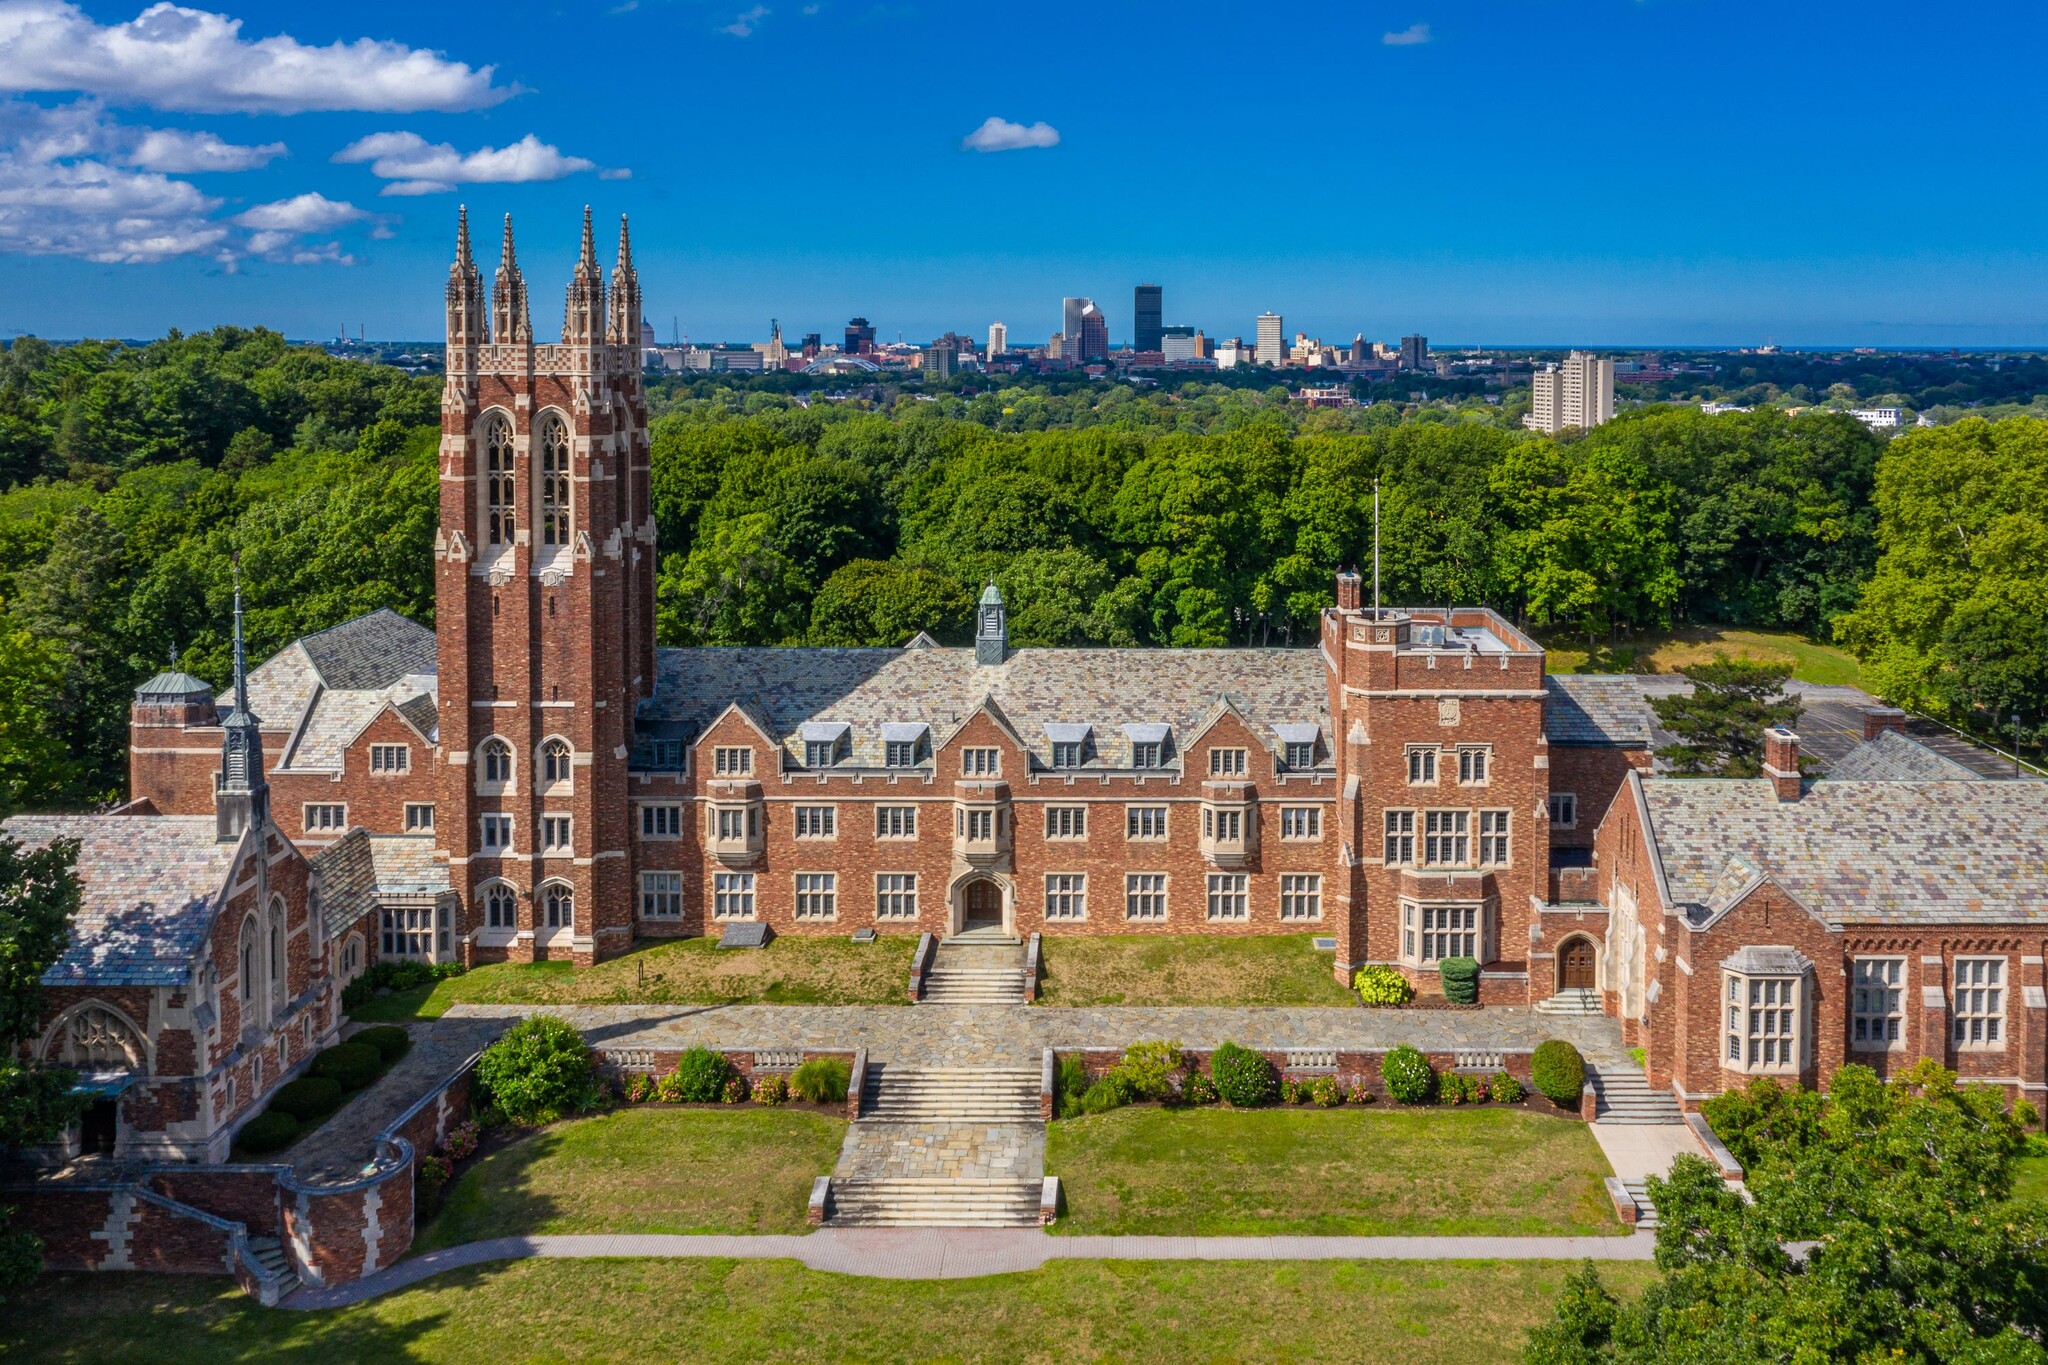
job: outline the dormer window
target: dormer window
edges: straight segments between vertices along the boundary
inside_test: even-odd
[[[1084,724],[1054,724],[1046,727],[1048,737],[1051,742],[1052,766],[1055,770],[1081,768],[1087,760],[1091,727]]]
[[[1132,768],[1137,769],[1156,769],[1161,766],[1163,745],[1155,741],[1139,741],[1132,745]]]
[[[1293,771],[1304,771],[1313,768],[1316,763],[1320,726],[1312,723],[1281,724],[1275,727],[1282,746],[1282,757],[1286,768]]]
[[[1286,747],[1284,760],[1288,769],[1301,770],[1312,768],[1315,763],[1315,746],[1313,742],[1307,743],[1289,743]]]
[[[1127,724],[1124,729],[1131,746],[1131,768],[1141,770],[1158,769],[1165,765],[1170,727],[1162,723]]]
[[[927,727],[921,723],[887,723],[882,726],[885,766],[892,768],[914,768],[923,756],[923,748]]]
[[[805,745],[805,765],[812,768],[822,768],[831,766],[836,760],[837,744],[830,741],[807,741]]]
[[[828,768],[838,763],[842,750],[842,744],[850,729],[847,724],[835,722],[808,722],[801,726],[800,734],[804,746],[805,766],[814,769]]]

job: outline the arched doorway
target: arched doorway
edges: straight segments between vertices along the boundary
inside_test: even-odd
[[[1557,990],[1593,990],[1598,988],[1596,950],[1591,940],[1583,936],[1574,936],[1563,944],[1557,956]]]
[[[1009,923],[1008,896],[1002,883],[988,875],[977,875],[957,885],[953,893],[951,910],[952,930],[955,935],[978,931],[987,934],[1001,934],[1007,931]]]

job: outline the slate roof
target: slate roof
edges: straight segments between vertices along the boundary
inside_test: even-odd
[[[385,895],[416,894],[434,894],[451,890],[447,863],[434,860],[435,840],[431,835],[369,836],[370,853],[375,867],[378,892]]]
[[[1934,780],[1982,781],[1983,775],[1931,749],[1908,736],[1894,731],[1883,731],[1875,737],[1860,743],[1826,771],[1826,781],[1918,781]]]
[[[1607,745],[1642,748],[1650,745],[1656,718],[1640,688],[1630,676],[1550,675],[1545,679],[1548,690],[1544,710],[1546,735],[1553,744],[1584,746]]]
[[[80,841],[77,869],[83,894],[69,947],[42,976],[43,985],[177,985],[190,980],[193,963],[205,941],[234,862],[235,844],[217,842],[213,816],[25,815],[9,818],[0,829],[23,844],[38,847],[63,837]]]
[[[1120,768],[1130,761],[1125,724],[1169,723],[1179,744],[1188,742],[1226,697],[1265,743],[1277,745],[1280,724],[1315,724],[1329,743],[1328,686],[1322,654],[1312,649],[1019,649],[998,665],[978,666],[973,649],[922,646],[913,648],[703,648],[658,650],[656,693],[640,710],[638,738],[693,740],[732,703],[746,708],[794,759],[802,759],[800,731],[805,722],[845,722],[850,728],[851,761],[857,766],[882,766],[884,724],[922,723],[941,740],[990,698],[1043,765],[1051,765],[1050,725],[1084,723],[1093,727],[1092,764]]]
[[[1697,924],[1713,917],[1755,877],[1731,869],[1736,863],[1769,878],[1827,923],[1841,924],[2048,923],[2048,782],[1849,780],[1832,777],[1811,783],[1797,801],[1780,802],[1769,779],[1644,778],[1639,785],[1670,896]]]
[[[250,707],[268,730],[292,731],[295,739],[276,761],[278,769],[331,771],[340,765],[344,749],[388,701],[429,738],[435,734],[433,698],[436,692],[437,653],[434,632],[385,608],[293,642],[249,674]]]
[[[370,846],[370,837],[361,826],[348,829],[339,839],[310,858],[311,866],[320,879],[322,912],[328,935],[339,935],[376,909],[376,872]]]

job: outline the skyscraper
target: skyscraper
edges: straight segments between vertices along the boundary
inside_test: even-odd
[[[1134,314],[1133,345],[1138,352],[1161,350],[1163,310],[1163,292],[1161,286],[1150,284],[1139,284],[1134,290]]]
[[[1093,300],[1084,296],[1062,298],[1062,315],[1061,336],[1077,341],[1080,333],[1080,318],[1085,309],[1093,306]]]
[[[863,355],[874,351],[875,327],[865,317],[855,317],[850,319],[845,329],[844,353],[851,355]]]
[[[1261,365],[1277,367],[1286,364],[1287,352],[1284,340],[1284,325],[1282,317],[1276,313],[1269,312],[1258,315],[1256,322],[1256,360]]]
[[[1078,359],[1084,362],[1106,360],[1109,353],[1109,344],[1106,317],[1091,301],[1083,311],[1079,320],[1079,344]]]
[[[986,355],[990,360],[1007,351],[1007,329],[1004,323],[998,321],[990,324]]]
[[[1612,419],[1614,412],[1613,386],[1614,372],[1612,359],[1574,350],[1561,365],[1554,363],[1539,368],[1532,377],[1532,407],[1524,419],[1524,427],[1554,435],[1570,428],[1589,429]]]
[[[1399,368],[1403,370],[1420,370],[1428,367],[1429,359],[1429,349],[1426,336],[1411,335],[1401,338]]]

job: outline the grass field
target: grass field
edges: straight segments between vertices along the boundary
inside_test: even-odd
[[[1333,978],[1331,955],[1314,950],[1310,935],[1224,937],[1187,935],[1044,938],[1041,1005],[1354,1005],[1357,998]]]
[[[1054,1230],[1062,1234],[1256,1235],[1622,1235],[1601,1181],[1612,1172],[1584,1123],[1507,1107],[1401,1109],[1373,1108],[1235,1110],[1134,1107],[1053,1123],[1048,1130],[1046,1168],[1062,1182],[1066,1210]]]
[[[2012,1197],[2038,1200],[2048,1200],[2048,1156],[2032,1156],[2021,1159],[2018,1164]]]
[[[519,1365],[523,1362],[850,1362],[1118,1362],[1122,1365],[1188,1365],[1192,1362],[1400,1361],[1405,1365],[1486,1365],[1517,1358],[1525,1328],[1545,1315],[1569,1264],[1554,1262],[1064,1262],[1027,1274],[949,1281],[904,1281],[845,1277],[809,1271],[792,1261],[529,1261],[457,1271],[351,1309],[309,1313],[262,1309],[223,1281],[139,1274],[50,1276],[0,1316],[0,1359],[102,1365],[349,1365],[402,1361],[434,1365]],[[1646,1263],[1615,1263],[1600,1271],[1610,1290],[1635,1295],[1655,1276]]]
[[[1792,664],[1794,678],[1816,684],[1862,686],[1860,666],[1846,651],[1788,632],[1756,631],[1714,626],[1702,626],[1624,638],[1612,647],[1603,645],[1590,655],[1583,640],[1557,633],[1545,641],[1549,673],[1605,672],[1642,672],[1671,673],[1690,664],[1710,661],[1718,655]]]
[[[687,1109],[647,1105],[552,1125],[474,1163],[448,1190],[441,1213],[422,1229],[414,1251],[515,1234],[602,1233],[803,1233],[812,1180],[831,1170],[845,1133],[845,1119],[818,1113],[777,1108]]]
[[[529,1004],[647,1003],[652,1004],[904,1004],[915,936],[887,935],[870,944],[855,944],[843,938],[776,937],[765,950],[718,950],[712,937],[653,942],[596,966],[579,970],[566,962],[488,965],[454,978],[374,1000],[349,1013],[356,1020],[397,1022],[438,1017],[456,1003]]]

